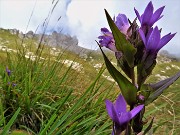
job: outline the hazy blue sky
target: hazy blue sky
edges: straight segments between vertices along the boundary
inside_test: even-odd
[[[108,27],[104,12],[104,8],[107,9],[111,16],[118,15],[118,13],[122,13],[126,14],[129,19],[132,20],[136,17],[134,11],[134,6],[141,13],[141,15],[149,1],[150,0],[59,0],[59,1],[55,8],[50,20],[47,32],[52,32],[53,30],[60,31],[62,30],[63,33],[68,34],[72,36],[76,35],[79,40],[79,45],[84,47],[93,49],[97,48],[95,41],[100,34],[100,27]],[[16,28],[20,30],[25,33],[29,30],[35,31],[38,25],[42,25],[49,12],[53,7],[57,0],[54,0],[53,5],[52,2],[53,0],[0,0],[0,27],[5,28]],[[157,23],[154,25],[158,25],[159,28],[162,28],[162,36],[172,31],[172,33],[177,32],[176,36],[162,49],[168,50],[171,53],[180,55],[180,27],[179,23],[180,19],[180,0],[152,0],[155,10],[160,7],[165,5],[166,6],[163,12],[164,17]],[[34,7],[34,11],[27,30],[25,31],[30,17]],[[61,18],[59,22],[57,20],[61,15]],[[40,27],[38,31],[43,31]]]

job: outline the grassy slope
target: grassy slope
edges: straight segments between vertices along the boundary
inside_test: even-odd
[[[160,98],[155,101],[148,109],[150,110],[149,114],[152,113],[156,114],[155,115],[155,121],[158,122],[154,125],[156,126],[160,126],[161,127],[157,129],[158,131],[157,135],[158,134],[164,134],[165,131],[167,135],[168,134],[179,134],[180,132],[179,125],[180,127],[180,109],[179,111],[180,101],[179,99],[180,95],[180,79],[177,80],[177,81],[166,90],[165,91],[160,97]],[[157,82],[160,78],[155,75],[159,74],[162,76],[169,77],[173,75],[179,71],[179,67],[178,69],[176,66],[180,67],[180,62],[174,61],[173,61],[169,63],[158,63],[158,64],[152,74],[152,75],[148,81],[149,82]],[[176,65],[175,67],[173,66]]]
[[[86,83],[83,85],[88,85],[89,83],[89,81],[91,81],[94,79],[98,72],[97,71],[93,66],[93,64],[98,63],[100,62],[96,60],[94,62],[92,59],[88,58],[86,62],[84,59],[79,58],[79,56],[66,50],[63,50],[59,48],[57,51],[53,51],[53,47],[45,46],[41,55],[41,57],[49,60],[49,55],[50,57],[50,61],[54,61],[57,60],[57,56],[52,54],[52,52],[60,52],[61,58],[60,57],[61,63],[63,60],[67,60],[74,61],[82,65],[83,69],[82,69],[84,73],[80,73],[73,71],[75,72],[71,71],[75,74],[78,74],[79,79],[82,79],[83,77],[83,82],[81,80],[81,84],[82,86],[82,83]],[[18,49],[22,48],[22,40],[20,39],[15,35],[10,34],[8,30],[0,30],[0,45],[3,46],[7,46],[7,48],[15,50],[20,50]],[[35,53],[37,48],[37,44],[38,44],[35,40],[31,39],[26,39],[23,41],[23,45],[25,45],[24,52],[33,52],[34,55]],[[0,54],[1,62],[5,61],[6,59],[6,51],[4,51],[0,50]],[[68,69],[68,66],[64,66],[65,69]],[[75,82],[77,87],[77,82]],[[13,54],[16,55],[16,53]],[[79,87],[83,87],[81,86],[79,86]]]
[[[167,90],[164,92],[162,96],[147,108],[147,112],[146,117],[149,118],[149,116],[155,116],[155,122],[154,127],[156,127],[160,126],[157,130],[156,134],[162,134],[166,133],[169,134],[171,133],[178,134],[180,131],[178,127],[180,126],[180,112],[178,108],[180,104],[179,100],[180,92],[179,93],[180,85],[180,79],[179,79]],[[69,80],[66,84],[75,88],[77,96],[78,95],[80,95],[84,89],[85,88],[90,84],[97,74],[97,72],[93,66],[93,64],[102,63],[102,56],[93,53],[92,56],[94,60],[90,59],[90,58],[85,61],[77,56],[78,55],[65,51],[65,52],[61,50],[61,52],[63,52],[61,59],[65,60],[66,59],[70,60],[75,61],[83,65],[83,67],[84,73],[80,73],[75,71],[76,70],[71,70],[71,75],[69,76]],[[174,74],[178,71],[180,70],[175,67],[172,67],[172,65],[175,65],[180,67],[180,63],[175,61],[173,61],[169,63],[158,63],[150,78],[147,82],[156,82],[160,78],[155,75],[159,74],[162,76],[170,76]],[[18,39],[16,35],[11,35],[8,31],[4,30],[0,30],[0,41],[1,45],[6,46],[9,48],[17,50],[21,45],[21,40]],[[26,46],[26,51],[30,51],[35,53],[36,48],[37,44],[34,40],[30,39],[27,39],[23,42]],[[44,58],[50,58],[47,56],[51,55],[50,60],[51,61],[53,61],[57,58],[51,54],[50,53],[52,49],[51,47],[46,46],[43,51],[42,56]],[[3,51],[0,51],[0,55],[1,61],[2,63],[6,62],[6,55],[7,53]],[[101,88],[103,93],[103,91],[107,91],[107,87],[111,85],[112,83],[113,82],[106,81],[106,82]],[[65,66],[63,66],[64,70],[62,71],[66,71],[68,68]],[[101,77],[101,81],[105,80],[103,79],[105,78]],[[103,74],[108,75],[107,71]],[[169,71],[167,67],[171,68]],[[116,87],[114,87],[114,89],[119,89]],[[115,97],[111,97],[112,100]]]

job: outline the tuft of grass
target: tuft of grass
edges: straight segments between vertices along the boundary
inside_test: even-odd
[[[114,94],[113,88],[113,84],[100,76],[104,72],[104,68],[100,69],[99,73],[91,66],[92,69],[88,68],[90,64],[85,62],[74,54],[70,54],[65,52],[55,57],[48,53],[48,48],[44,54],[43,48],[33,61],[31,57],[27,58],[25,56],[29,50],[23,47],[18,47],[16,53],[10,52],[6,52],[4,56],[4,61],[1,61],[0,70],[0,84],[1,92],[0,90],[1,108],[0,115],[3,116],[0,129],[11,134],[38,134],[42,135],[47,134],[98,134],[110,134],[111,130],[111,123],[105,110],[104,100]],[[85,74],[73,69],[73,64],[72,62],[68,68],[62,61],[65,59],[70,59],[73,61],[77,61],[83,65]],[[15,120],[14,114],[19,107],[21,109]],[[11,75],[6,74],[6,67],[11,71]],[[44,57],[46,59],[40,59],[40,57]],[[35,55],[36,50],[32,51]],[[9,125],[7,130],[7,125]]]

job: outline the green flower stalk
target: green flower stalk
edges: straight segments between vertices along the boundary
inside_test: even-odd
[[[116,100],[114,104],[108,100],[105,101],[108,114],[113,122],[113,135],[120,135],[124,130],[127,135],[132,132],[136,134],[141,133],[144,125],[143,118],[145,111],[145,106],[151,103],[161,95],[165,89],[169,87],[175,81],[180,77],[180,72],[173,76],[165,80],[158,82],[154,84],[145,84],[146,80],[152,72],[156,64],[156,60],[157,54],[161,48],[165,46],[175,35],[176,33],[171,34],[171,33],[161,36],[161,30],[159,30],[158,26],[152,27],[156,22],[164,16],[161,15],[165,7],[166,6],[161,7],[154,12],[154,8],[152,2],[150,1],[145,9],[144,13],[141,16],[138,11],[134,8],[137,17],[140,22],[141,26],[137,26],[136,19],[131,23],[127,18],[125,14],[119,14],[116,19],[112,19],[106,10],[105,11],[108,23],[110,27],[111,31],[106,28],[101,28],[102,35],[98,37],[100,39],[98,43],[102,52],[105,62],[107,69],[118,85],[120,87],[121,93]],[[109,49],[114,52],[117,60],[118,65],[126,75],[126,76],[117,70],[111,63],[103,51],[101,47],[105,47]],[[151,128],[153,123],[153,118],[145,131],[146,134]],[[130,111],[126,111],[126,102],[130,107]],[[136,66],[137,72],[134,71]]]

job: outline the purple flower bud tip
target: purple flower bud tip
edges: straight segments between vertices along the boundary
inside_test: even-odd
[[[127,35],[127,32],[130,26],[127,18],[125,14],[118,14],[118,17],[117,15],[115,23],[116,25],[123,34]]]
[[[115,104],[114,105],[111,101],[107,100],[105,101],[106,105],[106,107],[108,114],[115,124],[115,128],[116,132],[121,132],[126,129],[127,126],[129,121],[134,117],[143,109],[144,105],[140,105],[134,108],[130,111],[128,112],[126,108],[127,105],[125,100],[123,96],[120,94],[116,100]]]
[[[11,74],[11,70],[8,69],[8,67],[6,67],[6,72],[8,75],[9,77]]]
[[[145,97],[144,96],[140,94],[139,97],[138,95],[139,100],[144,101],[145,99]]]
[[[13,88],[14,87],[18,85],[16,83],[12,83]]]

